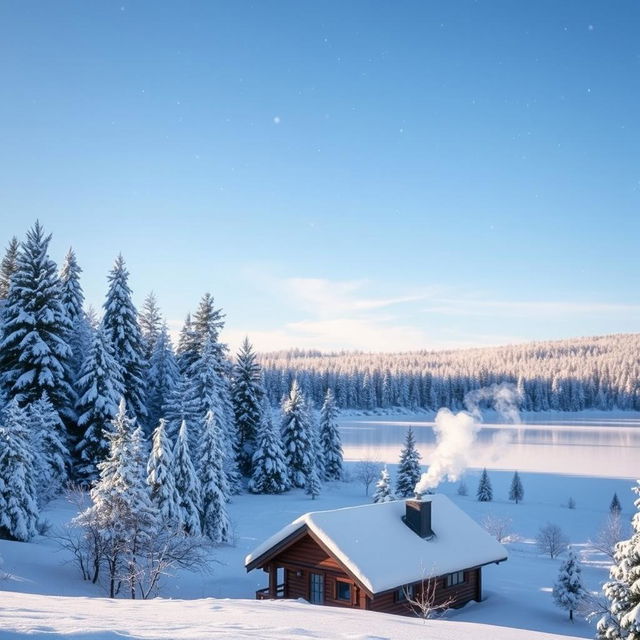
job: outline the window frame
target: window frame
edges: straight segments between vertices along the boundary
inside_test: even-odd
[[[465,583],[467,579],[466,572],[463,570],[459,571],[450,573],[445,576],[445,588],[451,588]]]
[[[344,579],[336,578],[335,583],[335,600],[339,602],[347,602],[351,604],[353,603],[354,591],[354,586],[353,582]],[[344,598],[340,597],[340,585],[344,585],[348,588],[349,598]]]
[[[411,583],[402,586],[395,590],[394,595],[394,603],[407,603],[411,600],[415,598],[416,591],[416,587],[415,583]]]
[[[309,600],[311,604],[325,605],[325,574],[318,572],[309,572]],[[314,600],[314,593],[319,594],[320,600]],[[314,585],[314,578],[317,578],[318,584]],[[318,587],[314,589],[314,586]]]

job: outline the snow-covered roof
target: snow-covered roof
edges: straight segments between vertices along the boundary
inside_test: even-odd
[[[507,559],[507,550],[443,494],[423,496],[424,501],[432,501],[431,527],[435,535],[430,539],[422,539],[404,523],[401,517],[405,515],[405,501],[397,501],[307,513],[286,526],[255,549],[245,559],[245,567],[260,558],[276,545],[306,526],[333,554],[366,589],[373,594],[385,591],[432,576],[442,575]]]

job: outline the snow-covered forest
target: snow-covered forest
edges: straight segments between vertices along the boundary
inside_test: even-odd
[[[325,390],[332,387],[339,408],[367,410],[396,407],[437,410],[441,407],[461,409],[466,392],[496,383],[510,382],[516,385],[521,394],[523,411],[577,411],[587,409],[611,409],[640,410],[640,334],[620,334],[607,336],[579,338],[499,347],[478,348],[452,351],[422,351],[406,353],[362,353],[350,352],[326,354],[296,350],[261,355],[260,361],[265,371],[265,383],[272,402],[277,402],[288,390],[293,379],[297,379],[305,393],[316,402],[320,401]]]

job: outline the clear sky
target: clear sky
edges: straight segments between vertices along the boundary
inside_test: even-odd
[[[299,347],[387,350],[487,344],[640,330],[640,3],[633,1],[356,1],[113,2],[1,0],[0,5],[0,216],[3,245],[14,234],[21,236],[37,217],[54,236],[51,255],[58,261],[72,244],[83,268],[87,301],[99,308],[106,288],[106,275],[118,251],[126,258],[137,305],[152,288],[173,328],[206,290],[228,314],[226,337],[234,346],[246,332],[260,349]]]

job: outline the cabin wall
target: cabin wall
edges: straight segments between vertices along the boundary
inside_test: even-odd
[[[446,588],[446,577],[435,578],[436,585],[434,597],[434,605],[439,606],[450,600],[452,607],[459,607],[474,599],[478,601],[481,597],[480,589],[481,581],[481,568],[465,570],[465,581],[461,584]],[[380,612],[413,616],[414,612],[407,601],[396,601],[394,591],[377,595],[370,601],[368,609]],[[415,583],[416,594],[421,587],[421,583]]]

